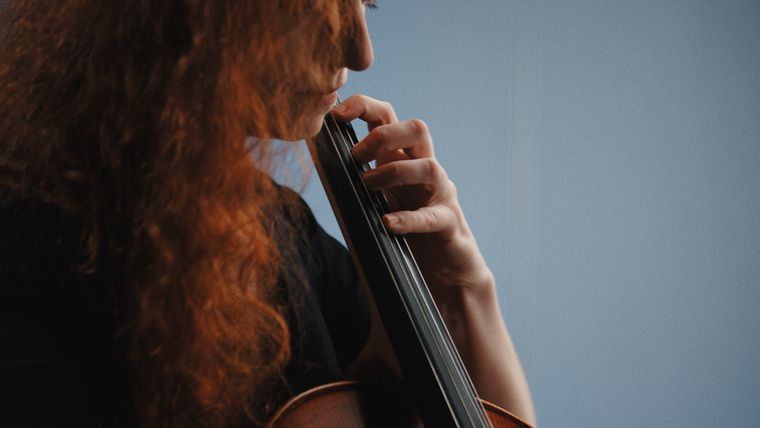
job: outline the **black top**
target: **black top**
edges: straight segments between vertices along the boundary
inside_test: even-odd
[[[114,287],[87,287],[83,280],[68,273],[66,243],[52,237],[61,235],[50,232],[66,226],[48,214],[17,209],[0,212],[0,425],[17,427],[70,426],[125,426],[122,406],[128,402],[130,371],[112,345],[117,321],[112,306],[120,298],[109,293],[97,297],[82,290],[109,289]],[[277,216],[299,232],[293,244],[298,249],[288,262],[305,269],[310,287],[306,289],[291,279],[284,277],[294,310],[291,316],[292,360],[285,373],[294,394],[334,380],[354,358],[365,342],[369,331],[369,313],[366,300],[347,250],[320,227],[304,202],[299,201],[304,214],[296,219],[285,215]],[[107,281],[108,275],[93,275],[90,281]]]

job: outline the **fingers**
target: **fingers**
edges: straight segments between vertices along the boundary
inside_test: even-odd
[[[383,216],[383,221],[386,227],[390,232],[401,235],[416,233],[435,233],[455,230],[456,222],[456,217],[452,211],[446,207],[441,205],[428,206],[412,211],[402,211],[396,212]]]
[[[398,158],[398,154],[394,155],[393,152],[401,150],[410,158],[417,159],[434,157],[432,138],[425,123],[417,119],[404,122],[384,125],[377,127],[369,133],[365,139],[355,146],[352,152],[355,158],[363,163],[376,159],[382,163],[388,158]]]
[[[332,110],[333,116],[340,121],[350,121],[357,118],[367,122],[370,133],[353,147],[352,154],[357,161],[365,163],[376,160],[376,168],[366,171],[362,178],[369,189],[384,191],[394,212],[384,216],[383,220],[387,228],[394,233],[402,234],[415,233],[436,233],[439,238],[451,235],[457,228],[458,223],[457,214],[456,189],[441,166],[434,157],[433,144],[428,128],[424,122],[416,119],[403,122],[399,122],[391,105],[362,95],[354,95]]]
[[[436,160],[431,158],[425,158],[393,162],[365,172],[363,176],[364,183],[370,190],[381,190],[385,192],[392,212],[384,216],[383,220],[387,228],[392,232],[398,234],[421,233],[438,233],[440,237],[450,236],[458,225],[455,213],[459,211],[454,184],[448,178],[444,170]]]
[[[400,186],[415,185],[419,184],[424,185],[431,185],[434,189],[438,189],[436,193],[443,193],[447,194],[454,191],[453,184],[448,179],[446,172],[436,160],[432,158],[418,159],[406,160],[389,163],[367,171],[363,175],[363,179],[367,187],[371,190],[380,190]]]
[[[411,158],[433,157],[433,144],[427,127],[423,121],[416,119],[399,123],[394,110],[389,103],[380,101],[361,95],[353,95],[331,111],[338,121],[350,121],[357,118],[367,122],[370,134],[354,148],[353,155],[361,162],[367,162],[377,160],[382,163],[403,158],[393,152],[402,150]]]
[[[389,103],[381,101],[362,95],[353,95],[331,110],[336,119],[343,122],[347,122],[358,118],[366,122],[370,131],[379,126],[398,122],[395,112]]]

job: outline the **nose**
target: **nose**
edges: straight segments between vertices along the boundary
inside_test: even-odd
[[[364,14],[364,6],[354,9],[355,17],[353,29],[346,37],[346,45],[344,49],[345,61],[345,66],[349,69],[356,71],[363,71],[370,67],[374,59],[372,46]]]

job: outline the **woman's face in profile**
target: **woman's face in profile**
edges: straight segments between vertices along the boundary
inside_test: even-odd
[[[346,17],[352,24],[353,31],[349,33],[345,31],[341,34],[341,59],[339,64],[312,64],[316,67],[326,71],[326,78],[319,82],[307,79],[303,79],[302,83],[293,88],[291,95],[293,99],[291,105],[297,106],[298,111],[292,113],[300,117],[306,129],[298,129],[295,135],[286,139],[294,140],[306,138],[316,135],[320,130],[323,117],[334,105],[337,99],[337,91],[346,82],[348,69],[356,71],[366,70],[373,62],[373,51],[366,24],[365,15],[367,4],[366,0],[346,0],[351,6],[347,9],[351,16]],[[308,24],[300,27],[288,39],[298,39],[307,40],[313,36],[302,32],[314,31]],[[288,60],[296,62],[304,59],[293,56]],[[297,69],[299,64],[293,64],[289,69]],[[325,61],[332,61],[331,57],[326,57]]]

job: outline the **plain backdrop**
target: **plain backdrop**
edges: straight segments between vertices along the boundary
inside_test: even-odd
[[[367,72],[352,73],[340,96],[362,93],[392,103],[400,119],[420,118],[430,127],[439,160],[457,186],[466,217],[499,284],[500,304],[529,378],[540,427],[760,427],[760,1],[621,0],[403,1],[379,0],[379,9],[367,11],[376,62]],[[340,235],[315,173],[304,194],[326,229]],[[366,135],[366,126],[354,123],[360,135]]]

